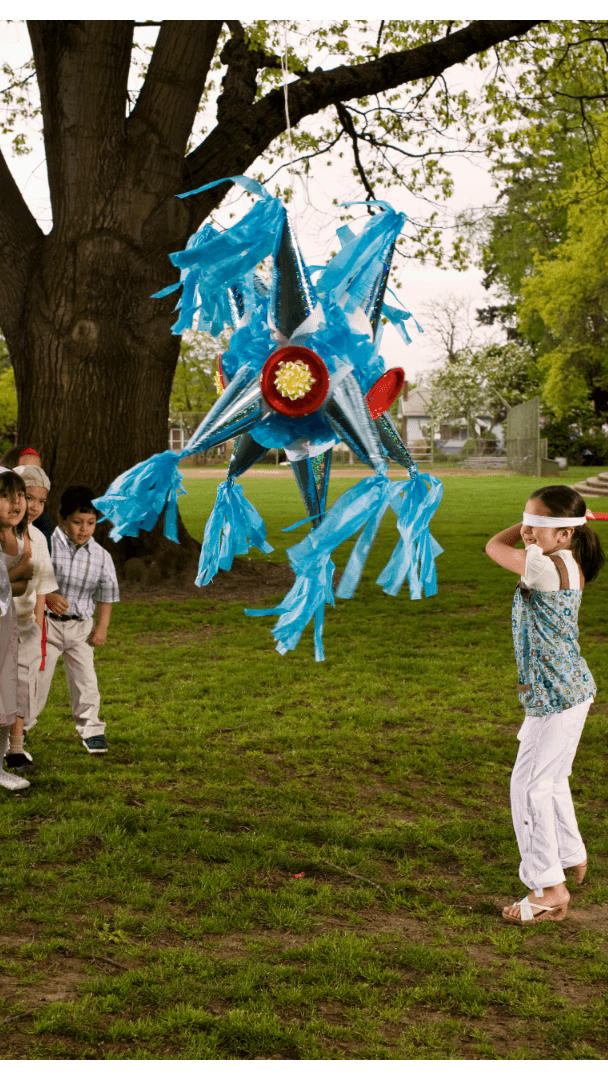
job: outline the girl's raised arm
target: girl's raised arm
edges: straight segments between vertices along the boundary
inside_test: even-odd
[[[514,550],[514,546],[521,537],[521,522],[495,535],[486,545],[486,554],[500,566],[521,576],[525,572],[526,550]]]

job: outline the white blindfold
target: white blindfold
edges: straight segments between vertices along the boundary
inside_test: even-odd
[[[564,517],[564,518],[534,515],[523,512],[523,524],[529,526],[553,528],[564,528],[580,526],[586,524],[586,516],[580,517]]]

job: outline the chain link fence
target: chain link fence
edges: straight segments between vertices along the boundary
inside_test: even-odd
[[[506,449],[509,468],[526,475],[537,476],[547,476],[558,475],[558,463],[548,459],[548,439],[541,437],[540,418],[540,398],[536,397],[526,402],[510,408],[507,417],[507,428]]]

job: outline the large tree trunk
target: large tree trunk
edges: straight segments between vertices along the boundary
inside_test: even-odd
[[[126,21],[50,21],[29,22],[40,92],[53,218],[53,232],[43,236],[0,154],[0,321],[14,364],[19,402],[18,440],[37,447],[53,483],[49,509],[55,514],[61,489],[82,482],[101,494],[116,475],[166,447],[169,397],[180,341],[170,333],[174,297],[151,301],[150,296],[178,277],[168,259],[221,201],[227,185],[182,201],[174,197],[182,191],[245,171],[286,127],[284,92],[276,89],[256,100],[256,72],[270,60],[248,49],[240,24],[230,24],[232,37],[224,55],[228,68],[218,106],[218,124],[197,148],[185,154],[221,30],[221,21],[166,21],[162,24],[144,83],[130,117],[125,116],[133,23]],[[338,101],[382,91],[441,71],[513,35],[527,32],[534,22],[476,22],[445,39],[358,65],[308,73],[289,85],[291,124]],[[182,549],[163,539],[160,530],[109,548],[120,563],[141,555],[165,573],[191,559],[197,547],[181,526]]]
[[[131,49],[132,23],[34,23],[30,27],[40,85],[54,222],[49,237],[37,236],[26,271],[26,288],[22,302],[3,323],[14,367],[19,402],[18,441],[35,445],[53,482],[48,508],[54,518],[62,489],[79,482],[101,494],[119,473],[155,453],[167,449],[169,400],[180,340],[171,334],[175,297],[161,302],[150,297],[168,279],[168,252],[183,247],[195,224],[190,210],[174,195],[181,187],[184,149],[222,23],[169,25],[158,42],[146,90],[141,92],[137,116],[125,117],[126,82]],[[118,564],[139,556],[162,563],[164,571],[181,568],[199,550],[181,525],[182,548],[164,539],[162,529],[109,546]],[[166,83],[185,67],[181,97],[176,91],[173,102],[152,132],[147,110],[168,91]],[[104,540],[110,526],[100,528]]]
[[[15,370],[20,407],[17,441],[35,445],[53,482],[48,507],[54,521],[61,491],[68,485],[84,483],[101,495],[114,477],[135,463],[167,448],[169,400],[172,378],[179,350],[179,339],[169,332],[174,316],[167,312],[168,304],[149,299],[166,273],[166,255],[139,248],[124,238],[124,225],[117,207],[115,220],[96,236],[89,235],[69,246],[55,242],[53,235],[42,246],[39,260],[30,280],[29,301],[17,328],[6,335]],[[160,547],[168,553],[163,565],[179,568],[197,549],[182,527],[183,550],[156,534],[110,546],[118,563],[144,553],[148,559]]]

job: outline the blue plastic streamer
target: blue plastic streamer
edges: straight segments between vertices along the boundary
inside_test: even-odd
[[[311,619],[315,618],[315,655],[317,660],[323,660],[322,635],[325,603],[335,604],[332,585],[334,566],[330,556],[337,546],[386,510],[393,484],[383,472],[361,481],[342,495],[326,514],[321,524],[299,543],[288,549],[287,553],[296,577],[294,585],[281,604],[275,608],[262,610],[246,609],[246,614],[251,616],[280,615],[279,619],[272,632],[277,642],[277,650],[282,654],[296,647],[304,629]]]
[[[403,304],[402,300],[397,295],[392,288],[387,287],[387,292],[390,293],[397,302],[407,318],[413,318],[417,329],[420,333],[424,333],[424,329],[419,323],[413,314],[407,310]]]
[[[427,597],[435,594],[437,590],[435,559],[443,550],[429,532],[430,521],[442,498],[443,488],[441,480],[425,472],[413,478],[405,487],[402,499],[398,497],[391,505],[398,515],[397,528],[401,536],[386,566],[377,579],[377,584],[381,585],[386,594],[396,596],[407,577],[411,599],[422,599],[423,592]]]
[[[238,175],[220,179],[184,193],[177,196],[182,199],[214,188],[224,183],[229,182],[235,183],[251,193],[260,195],[264,200],[269,201],[273,200],[274,198],[261,183],[251,178],[244,175]]]
[[[181,269],[197,268],[199,276],[199,289],[207,282],[215,287],[227,287],[255,268],[262,260],[274,250],[277,234],[286,216],[285,209],[279,200],[260,201],[235,225],[212,238],[203,246],[172,253],[170,257],[172,262]]]
[[[353,597],[357,588],[373,542],[379,527],[389,505],[397,496],[400,490],[404,489],[410,481],[403,481],[397,482],[387,481],[385,489],[378,500],[377,504],[354,546],[336,592],[337,597],[343,599],[349,599]]]
[[[362,231],[342,248],[329,262],[317,280],[317,289],[319,296],[338,302],[348,294],[347,310],[352,311],[363,301],[380,269],[387,246],[397,238],[406,219],[405,215],[397,213],[386,204],[387,209],[385,213],[373,216]]]
[[[336,233],[342,248],[356,239],[356,235],[348,225],[345,225],[337,229]],[[324,269],[324,266],[310,268],[312,269]]]
[[[114,525],[109,537],[117,542],[125,536],[136,537],[141,529],[151,530],[166,507],[165,536],[178,543],[177,524],[177,497],[187,492],[182,483],[182,475],[178,469],[179,455],[171,450],[156,455],[126,471],[114,480],[104,495],[93,500],[93,504],[100,510],[103,516],[100,520],[111,519]]]
[[[318,557],[314,571],[310,574],[298,574],[295,583],[280,605],[270,609],[245,609],[245,614],[252,617],[271,616],[280,616],[272,631],[273,636],[277,642],[276,649],[282,655],[296,648],[304,628],[314,618],[315,661],[321,662],[325,659],[322,641],[325,603],[335,606],[332,583],[335,566],[327,552]]]
[[[388,304],[385,302],[382,308],[382,313],[392,324],[405,342],[407,344],[411,344],[411,338],[404,324],[411,318],[414,318],[414,322],[420,332],[424,332],[422,328],[412,314],[404,309],[400,309]]]
[[[322,512],[306,517],[294,523],[289,526],[285,527],[280,531],[287,533],[294,531],[298,528],[305,524],[317,519],[322,516]]]
[[[222,354],[222,370],[226,372],[229,379],[233,379],[237,371],[245,365],[249,366],[252,372],[260,372],[269,355],[277,347],[271,336],[267,320],[267,304],[261,302],[260,307],[254,311],[248,321],[232,334],[228,350]]]
[[[226,325],[231,322],[231,315],[227,289],[209,290],[205,288],[205,283],[195,265],[187,269],[182,269],[180,273],[180,281],[153,294],[153,298],[161,298],[170,294],[182,287],[182,292],[175,309],[180,312],[178,319],[171,329],[174,334],[181,334],[184,330],[192,327],[195,318],[198,313],[198,329],[218,336]],[[199,252],[195,257],[204,259],[200,253],[200,249],[220,235],[212,225],[206,223],[199,231],[189,238],[185,251]]]
[[[263,520],[256,509],[244,496],[242,485],[229,479],[219,485],[215,504],[206,524],[195,584],[205,586],[211,582],[219,569],[230,570],[235,556],[247,554],[253,545],[266,554],[274,550],[266,539],[266,528]]]
[[[198,312],[198,328],[217,336],[225,325],[231,325],[230,312],[227,289],[238,281],[244,284],[250,301],[254,294],[252,275],[257,265],[273,252],[286,215],[285,208],[279,200],[271,196],[261,184],[247,177],[233,176],[209,184],[178,196],[184,198],[217,186],[228,181],[239,184],[261,198],[237,224],[223,232],[219,232],[208,224],[190,238],[184,250],[172,253],[169,258],[180,271],[180,281],[155,294],[156,298],[168,295],[182,286],[182,295],[177,307],[181,313],[171,330],[176,335],[191,327]]]
[[[335,604],[332,585],[334,566],[330,556],[337,546],[364,526],[356,543],[336,593],[339,598],[353,597],[378,528],[389,505],[398,513],[399,542],[378,581],[390,595],[396,595],[407,577],[412,599],[433,595],[437,589],[435,559],[443,550],[430,534],[429,523],[442,497],[442,483],[428,473],[395,483],[382,473],[363,480],[342,495],[328,512],[320,526],[287,552],[296,576],[295,585],[276,608],[260,610],[246,609],[246,614],[252,616],[280,616],[272,631],[280,654],[295,648],[306,625],[314,618],[316,660],[324,660],[322,640],[325,603]]]

